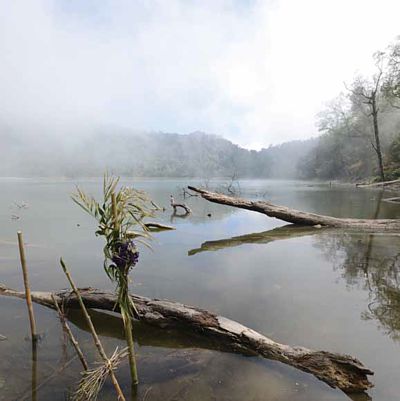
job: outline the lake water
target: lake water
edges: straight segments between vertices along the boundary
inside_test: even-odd
[[[170,193],[178,200],[185,185],[200,182],[185,180],[138,180],[124,179],[124,183],[146,190],[155,202],[167,209],[157,220],[175,226],[177,230],[155,234],[151,250],[141,249],[140,261],[134,271],[132,291],[150,297],[165,298],[205,308],[240,322],[282,343],[351,354],[373,370],[375,388],[368,393],[373,401],[395,401],[400,395],[400,281],[400,237],[396,235],[349,233],[337,230],[307,229],[270,231],[286,224],[256,213],[213,204],[195,197],[185,199],[194,212],[186,218],[171,215],[169,200]],[[0,201],[0,282],[14,288],[23,289],[16,239],[16,231],[22,229],[26,241],[32,290],[55,290],[69,287],[58,264],[59,256],[64,257],[78,285],[113,290],[102,268],[102,239],[94,237],[95,222],[71,201],[69,195],[77,184],[98,197],[102,180],[54,180],[1,179],[2,195]],[[190,339],[165,330],[150,329],[139,324],[135,327],[140,383],[137,401],[203,400],[336,401],[350,399],[343,392],[330,388],[310,375],[274,361],[225,353],[203,348]],[[22,300],[0,297],[0,334],[7,337],[0,345],[0,401],[65,401],[79,379],[80,365],[76,359],[60,374],[47,381],[32,395],[31,389],[32,369],[28,319],[25,304]],[[343,217],[372,218],[400,218],[400,206],[381,200],[394,194],[343,186],[298,182],[251,180],[240,182],[242,197],[266,200],[303,210]],[[38,348],[36,381],[40,384],[75,355],[64,336],[54,311],[35,305],[38,328],[43,337]],[[117,346],[124,346],[122,325],[115,316],[94,311],[93,320],[109,353]],[[91,360],[96,359],[93,345],[78,312],[72,312],[69,316],[73,330]],[[128,365],[123,364],[117,375],[125,392],[129,393]],[[98,400],[116,400],[112,386],[107,382]],[[365,396],[353,396],[353,400],[367,400]],[[23,201],[28,208],[20,207]]]

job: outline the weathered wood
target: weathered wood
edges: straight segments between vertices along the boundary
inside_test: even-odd
[[[30,286],[29,282],[28,271],[26,261],[25,250],[22,232],[18,231],[17,233],[19,249],[21,265],[23,274],[23,279],[25,288],[26,296],[26,301],[27,305],[30,324],[32,341],[37,341],[38,339],[34,314],[30,292]]]
[[[369,231],[400,232],[400,219],[367,219],[339,218],[301,211],[263,201],[253,201],[241,198],[233,197],[200,189],[195,187],[189,186],[190,190],[200,193],[203,198],[211,202],[240,208],[257,212],[294,224],[306,226],[318,226],[355,229]]]
[[[170,199],[170,203],[174,210],[174,214],[177,210],[177,208],[181,208],[185,210],[186,214],[190,214],[191,212],[191,210],[186,204],[182,203],[176,203],[173,196],[171,194]]]
[[[355,185],[360,188],[369,187],[384,187],[394,185],[400,185],[400,179],[394,179],[396,180],[384,181],[377,182],[371,183],[365,183],[367,184],[359,183]]]
[[[181,325],[199,335],[217,340],[232,351],[249,355],[257,355],[267,358],[276,360],[312,374],[332,387],[340,389],[347,393],[363,392],[373,386],[367,378],[374,373],[367,368],[358,360],[350,356],[323,351],[316,351],[301,347],[294,347],[278,343],[253,330],[225,317],[219,316],[205,310],[170,301],[154,299],[132,295],[132,299],[136,305],[141,321],[160,327],[173,327]],[[79,290],[86,307],[90,308],[115,311],[117,302],[116,298],[113,294],[93,289],[88,288]],[[68,308],[79,308],[79,303],[73,292],[63,291],[53,294],[58,302]],[[50,292],[32,292],[32,301],[48,307],[54,308]],[[25,294],[0,285],[0,295],[25,298]]]
[[[156,231],[171,230],[175,230],[175,227],[168,225],[163,224],[154,222],[143,223],[148,229],[150,231]]]

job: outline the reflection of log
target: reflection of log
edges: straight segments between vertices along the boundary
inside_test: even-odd
[[[189,186],[191,190],[200,193],[203,198],[211,202],[245,209],[261,213],[270,217],[274,217],[287,222],[299,225],[312,226],[319,225],[329,227],[348,228],[371,231],[400,232],[400,219],[365,219],[339,218],[311,213],[301,211],[263,201],[253,201],[241,198],[232,197],[204,190]]]
[[[179,324],[197,334],[214,339],[232,351],[261,356],[276,360],[312,374],[332,387],[337,387],[347,393],[362,392],[373,386],[366,376],[374,373],[365,367],[356,359],[350,356],[322,351],[315,351],[301,347],[296,347],[280,344],[232,320],[216,315],[204,310],[169,301],[153,300],[141,296],[131,295],[142,321],[151,324],[162,327],[170,327]],[[81,294],[87,307],[96,309],[115,310],[116,304],[116,298],[113,294],[91,289],[82,289]],[[79,307],[77,300],[73,293],[66,291],[54,294],[58,302],[63,303],[64,307],[75,308]],[[52,308],[54,306],[49,292],[32,292],[32,301]],[[23,299],[25,294],[0,285],[0,295],[15,296]]]
[[[188,251],[188,255],[191,256],[201,252],[210,251],[216,251],[227,248],[239,246],[245,244],[267,244],[274,241],[279,240],[312,235],[316,233],[317,229],[313,227],[307,227],[291,225],[281,227],[271,230],[262,232],[243,235],[219,240],[209,241],[202,243],[200,248],[196,248]]]

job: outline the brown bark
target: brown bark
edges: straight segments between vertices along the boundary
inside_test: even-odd
[[[229,196],[200,189],[195,187],[189,186],[190,190],[200,193],[203,198],[211,202],[240,208],[261,213],[271,217],[277,218],[286,222],[306,226],[314,226],[331,227],[353,229],[371,231],[400,232],[400,219],[367,219],[339,218],[301,211],[263,201],[253,201],[241,198]]]
[[[142,322],[161,327],[174,327],[178,325],[184,329],[192,332],[197,336],[214,339],[225,349],[247,355],[255,355],[276,360],[312,374],[332,387],[340,389],[347,393],[363,392],[372,387],[367,376],[374,374],[359,361],[351,356],[323,351],[316,351],[301,347],[294,347],[278,343],[234,321],[201,309],[170,301],[154,299],[155,300],[135,295],[131,295],[135,304]],[[85,304],[89,308],[108,310],[115,310],[117,302],[115,295],[93,289],[80,289],[80,293]],[[74,293],[67,291],[52,294],[58,302],[68,308],[79,308],[79,303]],[[50,292],[32,292],[32,301],[48,307],[54,308]],[[0,285],[0,295],[24,298],[25,294]]]
[[[376,151],[378,159],[378,164],[380,176],[382,182],[385,181],[382,153],[381,149],[380,140],[379,128],[378,119],[378,113],[379,111],[376,102],[376,91],[374,91],[372,95],[371,104],[372,110],[371,115],[372,113],[375,142],[374,150]]]

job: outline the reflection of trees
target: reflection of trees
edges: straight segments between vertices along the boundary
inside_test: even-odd
[[[361,315],[364,320],[377,320],[381,329],[394,340],[400,340],[400,252],[398,236],[392,236],[373,234],[356,234],[334,231],[328,231],[317,237],[317,245],[334,265],[335,269],[342,271],[342,276],[349,286],[358,285],[369,292],[369,302],[367,310]]]

